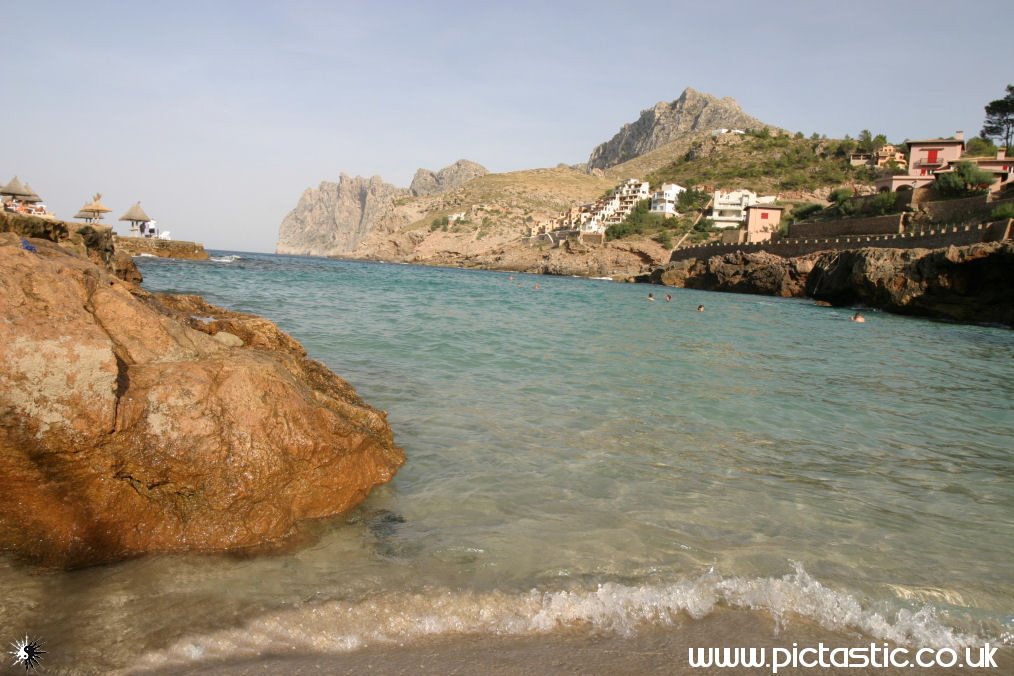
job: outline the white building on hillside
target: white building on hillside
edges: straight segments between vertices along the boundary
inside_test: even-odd
[[[595,203],[590,216],[580,227],[581,232],[604,232],[608,226],[620,223],[632,212],[640,201],[651,198],[650,183],[633,179],[629,179],[614,190],[611,196]]]
[[[713,195],[711,219],[714,221],[715,227],[724,228],[740,227],[746,222],[747,208],[756,204],[773,204],[777,197],[771,196],[759,198],[753,191],[745,190],[725,191],[716,190]]]
[[[652,194],[650,212],[662,214],[667,217],[672,217],[679,216],[677,205],[678,198],[680,193],[684,192],[687,189],[674,183],[663,183],[660,187],[660,189]]]

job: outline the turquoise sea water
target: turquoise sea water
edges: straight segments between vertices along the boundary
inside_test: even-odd
[[[39,575],[0,561],[0,581],[32,604],[2,606],[8,625],[41,632],[55,642],[52,669],[169,667],[288,651],[337,652],[375,643],[457,631],[528,634],[568,625],[624,633],[725,607],[770,612],[791,638],[793,617],[804,617],[837,632],[930,647],[1010,643],[1014,619],[1014,332],[1004,328],[961,325],[869,312],[866,324],[849,322],[850,310],[814,306],[810,301],[702,292],[592,280],[216,251],[209,262],[137,259],[148,290],[200,294],[213,304],[270,318],[387,415],[408,463],[353,513],[315,525],[316,541],[296,551],[265,556],[157,556],[83,571]]]

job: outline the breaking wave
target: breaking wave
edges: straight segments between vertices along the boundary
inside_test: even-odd
[[[375,595],[354,603],[333,601],[260,616],[245,625],[207,635],[186,637],[166,649],[146,654],[137,666],[146,669],[178,668],[204,661],[247,659],[280,652],[330,654],[345,653],[377,644],[390,644],[449,634],[513,636],[541,635],[566,627],[633,637],[643,626],[672,626],[681,614],[700,620],[720,607],[767,612],[775,619],[778,631],[791,631],[793,615],[802,616],[835,633],[855,633],[909,647],[957,648],[981,644],[986,638],[957,630],[942,623],[935,608],[870,608],[854,596],[828,589],[797,565],[794,572],[779,578],[724,578],[712,571],[695,580],[656,585],[633,586],[611,582],[586,589],[547,591],[534,590],[516,595],[495,591],[481,593],[434,589],[419,593]]]

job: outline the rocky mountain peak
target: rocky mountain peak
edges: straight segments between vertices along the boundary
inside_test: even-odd
[[[687,87],[677,99],[671,102],[660,101],[652,107],[642,111],[637,121],[623,125],[620,130],[611,140],[596,147],[591,154],[588,163],[589,169],[605,169],[638,157],[671,142],[700,132],[723,128],[749,129],[769,126],[745,113],[732,97],[718,98]]]
[[[453,164],[437,172],[421,168],[417,170],[409,189],[414,196],[432,195],[458,187],[477,177],[487,174],[488,170],[483,166],[465,159],[461,159]]]

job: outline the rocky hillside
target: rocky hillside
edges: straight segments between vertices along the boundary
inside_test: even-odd
[[[595,148],[592,152],[588,162],[588,169],[606,169],[644,155],[661,147],[689,136],[724,128],[741,130],[766,128],[768,125],[744,113],[736,101],[728,96],[722,99],[687,88],[678,99],[670,103],[660,102],[653,107],[642,111],[638,120],[633,123],[625,124],[613,138]]]

